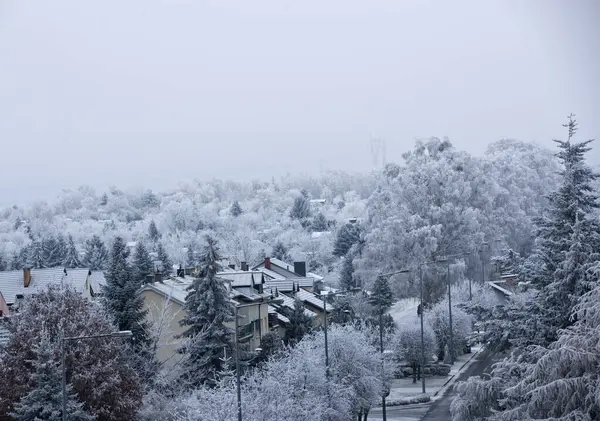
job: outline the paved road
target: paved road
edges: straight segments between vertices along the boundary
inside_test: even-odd
[[[424,415],[422,418],[423,421],[451,421],[450,405],[456,394],[452,385],[444,394],[441,398],[431,403],[429,410]],[[463,381],[472,376],[477,376],[489,371],[494,363],[500,360],[503,357],[493,354],[489,350],[484,350],[475,357],[475,361],[463,372],[459,376],[457,381]]]
[[[451,386],[442,397],[431,403],[412,405],[407,405],[388,407],[386,412],[388,421],[450,421],[451,417],[449,407],[456,393]],[[459,375],[458,380],[462,381],[472,376],[476,376],[489,371],[492,364],[500,360],[503,356],[491,354],[488,350],[484,350],[475,357],[475,361],[470,364],[465,371]],[[369,415],[369,420],[377,421],[382,419],[381,409],[373,409]]]

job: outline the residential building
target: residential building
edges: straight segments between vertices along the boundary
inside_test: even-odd
[[[195,277],[186,274],[184,269],[179,269],[177,275],[157,282],[151,282],[144,285],[142,291],[144,298],[144,309],[148,311],[149,321],[153,324],[158,340],[156,356],[159,361],[176,373],[183,356],[177,352],[182,340],[180,336],[186,328],[180,325],[187,313],[184,307],[187,290]],[[233,305],[241,306],[238,311],[238,339],[241,349],[252,351],[260,346],[261,338],[270,331],[279,331],[278,322],[283,322],[282,318],[269,318],[269,306],[270,294],[263,292],[263,286],[255,276],[261,276],[260,272],[256,273],[242,273],[227,271],[218,273],[219,278],[225,282]],[[225,324],[234,329],[234,321]]]
[[[5,299],[0,290],[0,318],[3,317],[8,317],[9,315],[9,309]]]
[[[23,298],[28,295],[34,294],[46,288],[48,285],[61,283],[69,285],[82,294],[86,298],[91,299],[100,293],[101,286],[105,284],[105,279],[102,271],[92,271],[88,269],[69,269],[61,268],[27,269],[19,270],[4,271],[0,272],[0,292],[3,296],[6,304],[9,308],[18,303],[18,300]]]

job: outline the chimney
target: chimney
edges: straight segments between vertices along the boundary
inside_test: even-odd
[[[306,277],[306,263],[304,262],[294,262],[294,272],[299,275],[303,277]]]
[[[227,266],[231,269],[235,269],[235,264],[230,264]]]
[[[247,271],[249,270],[248,263],[244,261],[242,262],[241,263],[241,270],[243,271]]]
[[[271,262],[270,257],[265,257],[265,260],[264,265],[265,269],[271,269]]]
[[[148,275],[146,275],[144,284],[149,284],[153,283],[154,279],[154,276],[150,274]]]
[[[31,280],[31,269],[29,268],[23,268],[23,277],[24,287],[29,287]]]
[[[156,271],[154,275],[154,282],[158,282],[162,283],[163,281],[162,273],[160,271]]]
[[[177,277],[179,277],[184,278],[185,276],[185,270],[180,267],[181,268],[177,269]]]

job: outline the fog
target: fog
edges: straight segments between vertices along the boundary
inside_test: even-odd
[[[268,179],[290,173],[314,174],[329,170],[369,171],[387,161],[400,161],[402,152],[410,148],[416,138],[447,135],[457,147],[481,155],[488,143],[506,137],[552,146],[551,138],[563,137],[567,113],[576,113],[581,127],[579,139],[600,137],[600,28],[600,5],[594,1],[338,1],[158,1],[154,0],[100,1],[57,0],[42,2],[0,0],[0,205],[46,198],[61,190],[79,185],[164,188],[195,178]],[[386,144],[374,154],[372,143]]]

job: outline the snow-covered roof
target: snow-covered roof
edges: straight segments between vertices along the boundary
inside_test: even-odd
[[[69,285],[79,292],[83,292],[88,278],[89,269],[71,269],[57,268],[47,268],[43,269],[30,269],[31,280],[28,287],[24,287],[24,274],[23,270],[13,270],[0,272],[0,289],[6,301],[6,303],[10,305],[15,303],[17,295],[30,295],[45,289],[48,285],[61,282]],[[100,271],[92,271],[90,278],[91,287],[96,292],[100,292],[100,286],[105,284],[104,274]]]
[[[264,290],[271,289],[275,290],[276,289],[281,292],[290,292],[293,290],[293,286],[296,285],[300,286],[302,288],[312,288],[314,285],[314,280],[311,278],[292,278],[294,279],[270,280],[266,280],[263,286]]]
[[[311,198],[310,203],[318,204],[322,204],[326,203],[326,199],[319,198],[321,199],[312,199]]]
[[[301,289],[296,292],[296,297],[304,302],[309,303],[313,306],[323,311],[323,302],[322,298],[318,297],[314,294]],[[326,306],[328,313],[335,307],[331,304],[327,304]]]
[[[295,304],[295,299],[283,294],[278,294],[280,295],[276,297],[276,299],[280,299],[283,301],[281,305],[282,306],[289,307],[287,308],[293,309]],[[304,310],[304,314],[311,317],[316,317],[316,313],[306,308]]]
[[[505,295],[508,296],[512,296],[514,293],[503,287],[497,284],[502,283],[503,283],[503,281],[497,282],[499,281],[487,281],[488,284],[492,287],[501,292]]]
[[[182,277],[181,283],[173,279],[167,279],[162,282],[157,282],[146,284],[141,290],[151,290],[160,294],[168,298],[177,302],[182,305],[185,303],[185,299],[187,295],[187,291],[186,290],[190,283],[184,281]]]
[[[299,276],[294,271],[294,264],[288,263],[276,258],[271,257],[270,260],[271,264],[279,267],[289,272],[293,276]],[[311,277],[320,282],[323,278],[322,276],[315,274],[311,272],[307,272],[306,277]],[[254,267],[253,269],[263,271],[263,269],[269,270],[264,267],[264,261]],[[272,271],[268,271],[274,273],[276,276],[281,277],[283,276],[278,274]]]
[[[290,319],[276,311],[278,310],[277,309],[271,306],[268,306],[268,313],[271,314],[276,314],[278,319],[279,320],[286,324],[290,322]]]
[[[231,286],[234,287],[252,286],[261,284],[263,277],[263,272],[259,271],[234,271],[230,272],[219,272],[217,276],[225,280],[231,281]]]
[[[315,231],[311,233],[311,238],[315,239],[323,236],[330,235],[331,233],[331,231]]]

